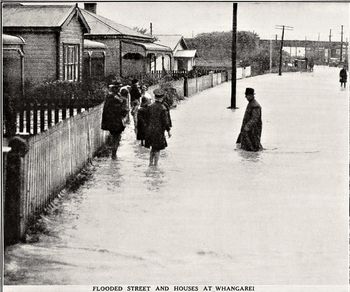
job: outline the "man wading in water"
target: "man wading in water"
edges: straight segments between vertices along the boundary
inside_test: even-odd
[[[261,108],[260,104],[255,100],[255,94],[253,88],[246,88],[245,96],[249,103],[248,103],[243,120],[241,130],[236,143],[240,144],[240,148],[247,151],[259,151],[263,149],[263,148],[260,142],[262,129]]]
[[[147,108],[146,115],[146,120],[147,126],[145,142],[145,147],[151,148],[149,164],[151,167],[152,165],[157,166],[160,154],[160,150],[167,148],[167,143],[164,132],[167,131],[169,138],[171,137],[170,126],[171,128],[170,119],[170,115],[167,110],[165,106],[162,104],[164,95],[164,91],[160,89],[156,89],[154,92],[155,98],[155,102]]]

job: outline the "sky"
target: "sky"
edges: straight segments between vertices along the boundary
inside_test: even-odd
[[[332,2],[310,2],[238,2],[237,29],[256,32],[261,39],[275,39],[276,33],[279,40],[281,36],[281,30],[275,28],[276,25],[286,25],[294,28],[285,32],[285,39],[314,40],[329,41],[330,28],[333,41],[340,41],[341,35],[341,25],[344,25],[344,40],[349,39],[350,3]],[[121,2],[112,1],[108,2],[97,2],[97,14],[101,15],[129,27],[139,27],[148,29],[152,21],[154,34],[180,34],[187,38],[200,33],[218,31],[230,31],[232,27],[232,16],[233,12],[232,3],[228,2],[151,2],[144,1],[138,2]],[[79,7],[83,8],[83,2],[79,2]]]
[[[286,25],[294,28],[285,32],[285,39],[299,39],[318,40],[318,35],[322,41],[328,41],[330,29],[332,30],[332,40],[340,42],[341,32],[341,25],[344,25],[344,42],[349,35],[349,25],[350,3],[319,3],[263,2],[238,3],[238,11],[237,30],[255,31],[262,39],[269,39],[281,36],[281,30],[276,29],[275,25]],[[199,33],[217,31],[230,31],[232,27],[232,16],[233,12],[232,3],[218,2],[170,2],[136,2],[130,3],[122,2],[98,2],[97,7],[97,13],[129,27],[140,27],[149,28],[149,23],[152,22],[154,34],[181,34],[186,37],[190,37]]]

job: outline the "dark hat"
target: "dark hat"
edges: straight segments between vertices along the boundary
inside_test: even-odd
[[[141,102],[141,106],[144,106],[149,104],[150,102],[150,100],[146,97],[142,97]]]
[[[122,88],[120,92],[120,95],[122,96],[126,96],[130,93],[129,92],[126,88]]]
[[[137,79],[133,79],[132,82],[132,84],[135,84],[139,82],[139,80]]]
[[[155,97],[157,98],[158,96],[160,98],[164,96],[165,93],[164,92],[162,89],[155,89],[153,92]]]
[[[255,93],[253,88],[246,88],[245,93],[247,95],[254,95]]]

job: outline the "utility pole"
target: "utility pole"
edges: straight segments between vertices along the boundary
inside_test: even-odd
[[[328,56],[328,66],[330,61],[331,55],[331,43],[332,31],[330,28],[329,41]]]
[[[237,47],[236,43],[237,37],[237,3],[233,3],[233,12],[232,33],[232,57],[231,55],[232,61],[232,68],[231,89],[231,103],[229,108],[232,109],[236,109],[236,78],[236,53]]]
[[[306,41],[307,43],[307,38],[305,35],[305,45],[304,43],[305,56],[304,55],[305,59],[307,56],[306,52],[307,50],[307,46]]]
[[[153,34],[152,21],[150,24],[150,34],[152,37]]]
[[[291,30],[294,28],[289,26],[283,25],[276,25],[275,29],[282,29],[282,34],[281,41],[280,52],[279,69],[279,76],[283,75],[282,74],[282,55],[283,47],[284,35],[284,31],[287,30]]]
[[[342,57],[343,53],[342,55],[343,47],[343,25],[341,25],[341,39],[340,54],[340,63],[342,63]]]
[[[318,60],[320,59],[319,50],[320,35],[320,33],[318,33],[318,37],[317,48],[317,62],[321,62]],[[323,63],[323,60],[322,61]]]
[[[270,41],[270,64],[269,62],[270,73],[272,73],[272,38]]]

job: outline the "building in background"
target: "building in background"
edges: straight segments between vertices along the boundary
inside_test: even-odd
[[[195,59],[197,56],[196,50],[189,50],[187,45],[182,35],[154,35],[157,39],[156,44],[162,44],[166,46],[171,48],[173,57],[173,60],[166,60],[165,63],[171,65],[171,68],[167,67],[166,66],[166,70],[186,71],[190,71],[195,65]],[[161,70],[159,57],[158,56],[155,66],[156,70]]]

